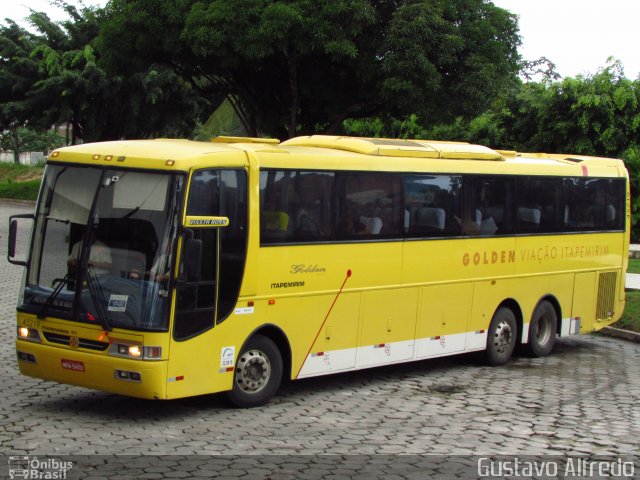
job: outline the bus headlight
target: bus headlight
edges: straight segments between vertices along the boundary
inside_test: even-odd
[[[124,344],[114,343],[110,348],[110,353],[116,355],[134,359],[155,360],[161,359],[162,355],[162,348],[159,346],[145,346],[134,344]]]
[[[35,329],[26,327],[18,327],[17,331],[17,335],[19,339],[30,341],[41,343],[41,338],[39,332]]]

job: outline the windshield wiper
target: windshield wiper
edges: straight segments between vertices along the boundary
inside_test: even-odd
[[[97,312],[98,316],[98,321],[105,331],[111,331],[112,329],[110,324],[108,311],[104,309],[104,304],[105,300],[103,291],[95,273],[93,265],[89,264],[88,263],[86,271],[86,278],[88,282],[88,289]]]
[[[44,319],[49,309],[52,305],[55,299],[61,291],[64,286],[70,283],[70,276],[68,272],[63,278],[54,279],[53,284],[58,283],[58,284],[48,297],[40,310],[37,315],[37,319]]]

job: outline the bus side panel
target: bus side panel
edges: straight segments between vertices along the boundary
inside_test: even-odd
[[[222,324],[192,338],[182,341],[171,340],[170,356],[167,380],[167,399],[198,395],[227,390],[231,388],[232,384],[233,373],[221,372],[221,349],[225,346],[220,343],[225,336],[223,331],[229,329],[224,323],[231,322],[235,320],[232,316]],[[241,345],[234,345],[236,356]]]
[[[596,272],[588,272],[584,273],[579,273],[575,275],[573,300],[571,312],[571,319],[580,318],[580,329],[579,333],[591,332],[594,328],[596,297],[596,280],[597,276]],[[563,325],[563,334],[574,333],[579,332],[567,332],[567,325]]]
[[[423,287],[420,302],[418,320],[416,328],[416,358],[425,358],[443,355],[463,351],[466,347],[466,343],[473,290],[473,284],[467,283]]]
[[[352,369],[356,366],[356,348],[360,311],[360,292],[353,293],[342,293],[337,299],[335,295],[326,295],[315,297],[305,297],[301,299],[300,314],[301,323],[305,322],[312,311],[319,314],[320,323],[311,329],[317,337],[298,376],[299,378]],[[301,344],[299,349],[297,345],[292,346],[296,350],[295,359],[302,358],[308,353],[304,348],[308,348],[308,344]],[[292,329],[288,330],[294,335],[302,335],[303,331],[294,334]],[[296,370],[291,374],[295,378]],[[325,324],[321,322],[326,318]]]
[[[418,294],[418,288],[403,289],[379,290],[364,293],[361,325],[358,343],[357,367],[367,367],[402,361],[411,360],[414,356],[414,340]]]

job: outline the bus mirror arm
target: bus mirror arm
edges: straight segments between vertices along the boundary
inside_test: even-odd
[[[17,260],[14,258],[16,254],[16,246],[18,226],[18,219],[28,219],[34,221],[36,217],[32,214],[22,214],[18,215],[14,215],[9,218],[9,233],[8,238],[7,261],[15,265],[26,266],[28,262],[25,260]]]

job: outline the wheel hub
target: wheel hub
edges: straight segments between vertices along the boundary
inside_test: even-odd
[[[494,342],[495,348],[497,353],[503,354],[507,352],[511,344],[513,332],[510,326],[507,322],[502,322],[497,325],[494,337]]]
[[[263,389],[268,383],[271,373],[271,366],[269,360],[265,354],[258,350],[251,350],[246,352],[239,358],[236,370],[236,384],[244,391],[248,393],[256,393]]]

